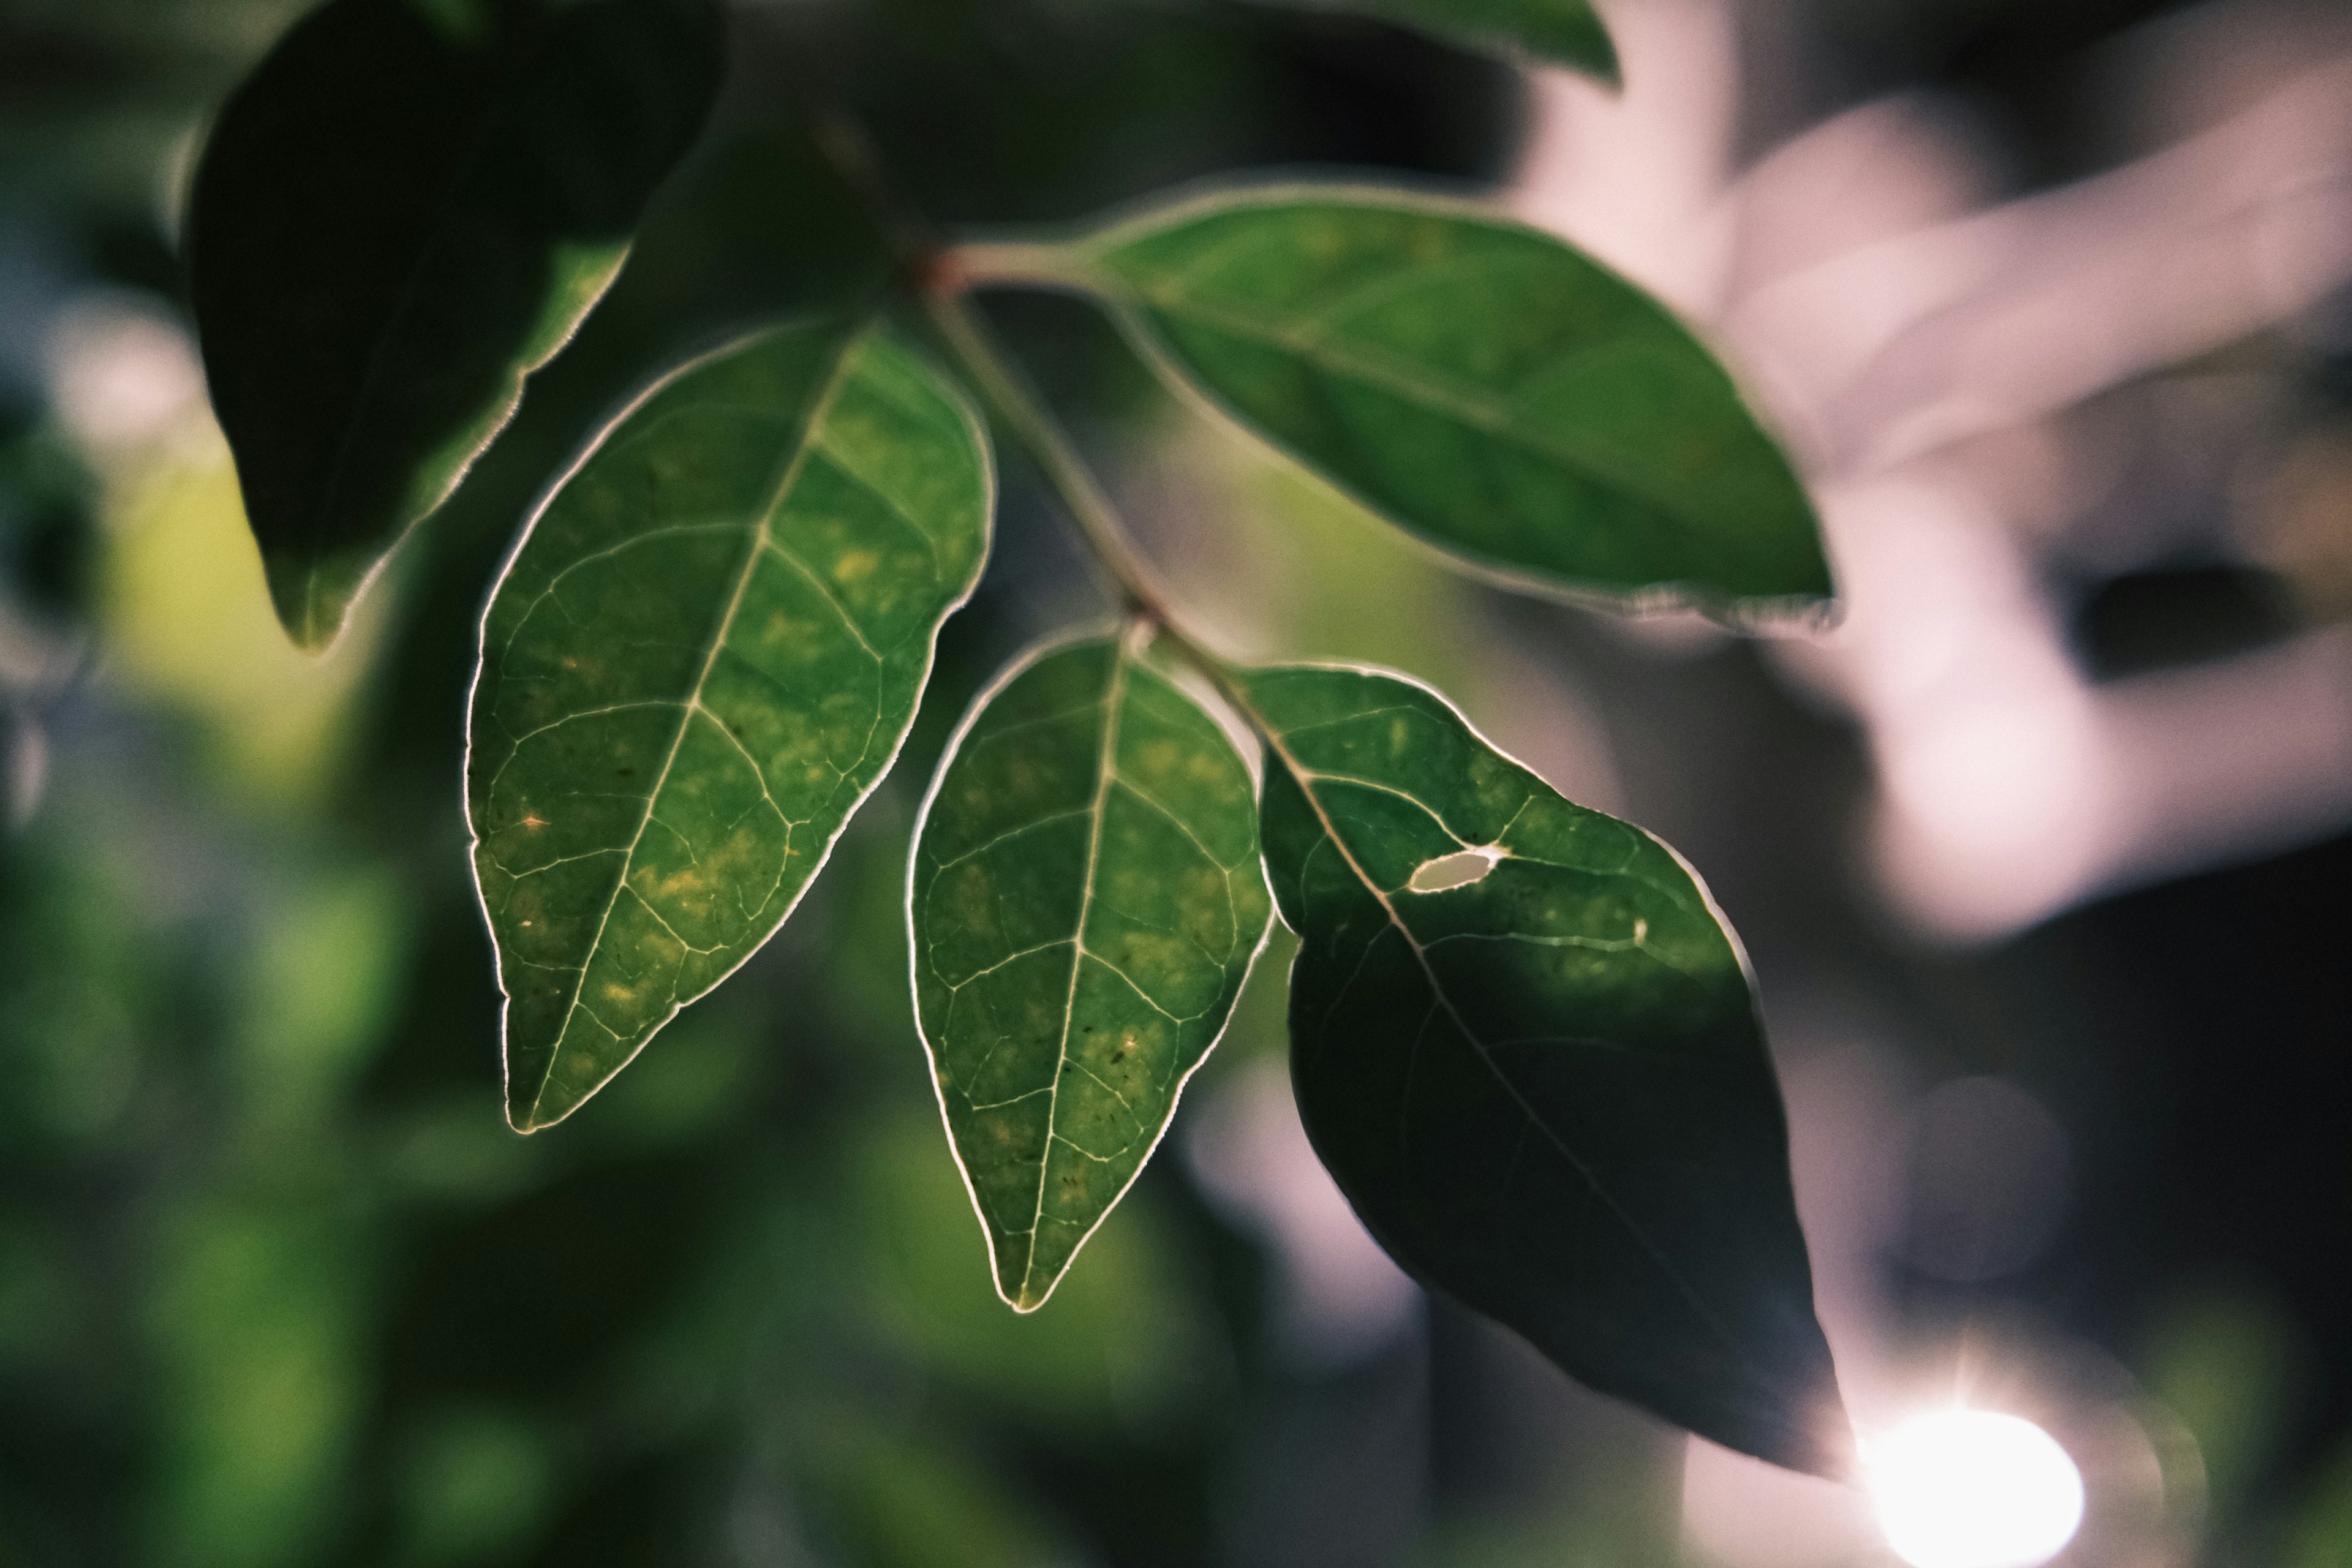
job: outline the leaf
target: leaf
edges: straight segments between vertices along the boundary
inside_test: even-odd
[[[1304,8],[1349,11],[1391,22],[1475,48],[1513,55],[1582,71],[1613,86],[1621,81],[1617,54],[1607,30],[1588,0],[1283,0]]]
[[[1465,207],[1339,187],[1289,187],[1226,195],[1160,210],[1079,241],[1034,277],[1097,291],[1161,371],[1429,542],[1516,585],[1662,599],[1806,601],[1832,592],[1812,511],[1798,479],[1712,356],[1663,307],[1554,237]]]
[[[1165,1130],[1185,1082],[1216,1041],[1269,926],[1271,906],[1258,862],[1254,786],[1246,763],[1214,721],[1140,659],[1132,643],[1098,638],[1031,654],[975,703],[950,746],[918,826],[908,896],[916,1006],[951,1142],[989,1240],[998,1293],[1024,1312],[1043,1304],[1087,1237],[1127,1190]]]
[[[405,530],[441,503],[517,407],[524,377],[563,344],[618,271],[645,203],[698,134],[723,74],[723,31],[711,0],[332,0],[294,26],[227,101],[202,155],[188,217],[189,284],[214,405],[231,447],[278,615],[298,644],[317,648],[332,641],[360,590]]]
[[[1577,1378],[1734,1448],[1802,1470],[1834,1472],[1850,1447],[1791,1194],[1785,1122],[1743,958],[1706,893],[1675,853],[1636,827],[1575,805],[1482,741],[1441,697],[1395,676],[1295,667],[1244,675],[1247,700],[1274,738],[1262,818],[1266,860],[1284,917],[1302,937],[1289,1002],[1295,1089],[1309,1139],[1369,1229],[1411,1272],[1516,1330]]]
[[[845,825],[893,761],[920,700],[939,626],[970,594],[986,552],[993,481],[982,435],[960,399],[889,336],[820,321],[762,331],[672,373],[628,407],[538,510],[494,592],[484,623],[467,764],[477,874],[506,990],[505,1046],[509,1121],[526,1132],[561,1120],[604,1085],[685,1004],[708,992],[767,940],[792,910]]]

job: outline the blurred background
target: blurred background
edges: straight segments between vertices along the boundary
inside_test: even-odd
[[[739,0],[730,92],[610,299],[325,660],[295,654],[274,623],[189,339],[174,244],[180,192],[208,109],[300,8],[299,0],[0,0],[0,1564],[698,1564],[1843,1568],[2352,1564],[2352,12],[2263,0],[1614,0],[1626,90],[1486,63],[1370,22],[1213,0]],[[1234,652],[1366,658],[1424,675],[1567,793],[1666,837],[1706,875],[1753,954],[1790,1107],[1798,1192],[1848,1402],[1885,1459],[1986,1489],[1869,1495],[1770,1471],[1577,1389],[1510,1337],[1419,1293],[1368,1242],[1304,1145],[1283,1072],[1281,933],[1159,1157],[1039,1315],[998,1304],[909,1020],[899,894],[912,805],[962,704],[1024,643],[1104,608],[1029,474],[1011,459],[990,577],[955,622],[908,751],[782,935],[570,1123],[525,1141],[501,1124],[490,954],[467,881],[457,753],[480,595],[531,494],[617,394],[728,323],[820,304],[875,265],[871,240],[809,152],[792,99],[809,81],[856,104],[923,205],[950,225],[1074,219],[1145,191],[1234,170],[1336,164],[1496,195],[1657,289],[1720,345],[1814,484],[1845,600],[1836,626],[1747,640],[1675,616],[1633,623],[1486,591],[1154,389],[1107,329],[1072,301],[1006,297],[990,308],[1100,462],[1180,595]],[[1919,1419],[1958,1409],[2017,1418],[1976,1446]]]

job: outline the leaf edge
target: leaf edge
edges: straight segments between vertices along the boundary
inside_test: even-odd
[[[856,796],[776,924],[737,962],[695,995],[677,1001],[661,1023],[576,1101],[552,1118],[519,1126],[513,1118],[508,1025],[510,1002],[494,921],[488,909],[475,857],[482,841],[474,825],[470,787],[473,742],[471,718],[487,661],[488,622],[492,605],[541,520],[558,495],[624,423],[653,397],[688,374],[744,347],[759,337],[824,320],[823,316],[790,316],[747,328],[648,375],[601,417],[536,495],[484,595],[476,629],[477,658],[467,684],[466,736],[459,763],[459,802],[467,827],[467,879],[492,949],[499,1001],[500,1099],[509,1129],[524,1137],[561,1124],[604,1090],[685,1007],[709,995],[767,946],[783,928],[829,862],[843,832],[894,771],[913,728],[910,722],[869,784]],[[939,632],[975,595],[993,552],[999,480],[992,442],[966,389],[917,346],[900,340],[879,311],[869,311],[856,328],[843,333],[843,353],[870,334],[885,336],[925,371],[963,425],[977,458],[982,502],[982,544],[960,594],[946,606],[928,640],[917,714],[936,668]]]
[[[1327,659],[1319,660],[1286,660],[1277,664],[1226,667],[1240,679],[1243,691],[1248,691],[1248,678],[1258,674],[1294,670],[1358,675],[1390,679],[1416,689],[1442,706],[1474,741],[1510,765],[1520,770],[1564,801],[1569,798],[1549,783],[1542,773],[1492,740],[1454,700],[1431,682],[1410,672],[1361,661]],[[1749,1010],[1756,1025],[1758,1042],[1765,1047],[1769,1074],[1782,1117],[1785,1142],[1788,1114],[1786,1098],[1778,1065],[1769,1055],[1768,1032],[1762,1008],[1761,988],[1745,943],[1696,868],[1671,843],[1632,820],[1602,813],[1661,848],[1687,877],[1704,909],[1725,938],[1747,988]],[[1831,1350],[1832,1389],[1837,1395],[1836,1411],[1843,1426],[1826,1439],[1794,1427],[1786,1428],[1791,1436],[1809,1440],[1804,1444],[1819,1463],[1800,1465],[1782,1460],[1765,1460],[1786,1468],[1834,1480],[1851,1479],[1858,1449],[1851,1413],[1836,1374],[1833,1346]],[[1309,1132],[1310,1148],[1348,1202],[1349,1210],[1391,1259],[1417,1284],[1477,1317],[1494,1322],[1524,1340],[1528,1338],[1519,1330],[1465,1300],[1457,1291],[1426,1276],[1383,1238],[1380,1226],[1359,1211]],[[1333,841],[1350,870],[1387,910],[1390,896],[1374,889],[1351,853],[1339,845],[1325,819],[1325,835]],[[1809,1279],[1816,1296],[1808,1305],[1816,1329],[1827,1348],[1827,1335],[1821,1326],[1817,1282],[1811,1281],[1812,1242],[1799,1218],[1798,1230],[1804,1242]],[[1624,1395],[1594,1389],[1604,1396],[1640,1409],[1688,1433],[1695,1430]],[[1277,763],[1290,772],[1293,784],[1322,817],[1322,809],[1289,763],[1276,753]],[[1276,895],[1276,915],[1303,944],[1292,962],[1293,973],[1308,956],[1304,944],[1304,933],[1291,926]],[[1581,1386],[1591,1387],[1529,1340],[1530,1348]],[[1389,909],[1389,920],[1412,944],[1415,939]],[[1270,862],[1267,866],[1269,886],[1274,882]],[[1272,734],[1269,724],[1260,733]]]
[[[992,1286],[999,1299],[1016,1314],[1026,1316],[1044,1308],[1095,1234],[1125,1200],[1172,1128],[1186,1089],[1225,1037],[1238,1006],[1239,986],[1246,984],[1270,942],[1275,925],[1281,918],[1260,843],[1257,862],[1268,905],[1266,918],[1242,969],[1235,1002],[1198,1058],[1176,1079],[1168,1113],[1126,1182],[1070,1250],[1064,1262],[1034,1300],[1025,1305],[1006,1290],[999,1272],[992,1235],[974,1183],[953,1134],[934,1046],[923,1024],[918,995],[917,945],[914,915],[918,846],[949,768],[982,712],[1013,680],[1047,657],[1089,642],[1124,643],[1130,631],[1115,622],[1097,622],[1057,633],[1028,645],[1001,669],[974,695],[941,752],[910,828],[903,891],[910,1008],[950,1155],[980,1226]],[[1200,703],[1198,695],[1172,679],[1168,684],[1211,719],[1230,744],[1233,735],[1213,711]],[[1253,822],[1262,807],[1263,784],[1245,751],[1236,745],[1236,752],[1262,797],[1252,805]],[[1138,647],[1134,657],[1139,660],[1146,647]]]
[[[1698,326],[1621,270],[1559,235],[1485,200],[1455,192],[1361,180],[1319,181],[1282,174],[1261,180],[1214,176],[1118,205],[1044,239],[973,247],[982,262],[974,283],[1036,286],[1085,298],[1103,311],[1164,387],[1214,425],[1328,490],[1456,574],[1528,597],[1637,619],[1689,611],[1742,636],[1825,629],[1842,616],[1843,603],[1819,507],[1780,431],[1729,360]],[[1133,290],[1097,260],[1098,252],[1174,224],[1234,209],[1309,201],[1418,213],[1511,231],[1560,247],[1663,310],[1725,374],[1738,406],[1787,463],[1807,510],[1824,592],[1739,595],[1682,578],[1622,590],[1532,573],[1443,542],[1274,438],[1189,372],[1149,321]]]

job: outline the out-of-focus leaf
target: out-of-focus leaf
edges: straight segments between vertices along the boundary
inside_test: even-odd
[[[1301,934],[1290,1003],[1294,1080],[1303,1121],[1318,1153],[1376,1238],[1423,1279],[1514,1328],[1573,1375],[1734,1448],[1803,1470],[1835,1471],[1849,1446],[1830,1355],[1812,1310],[1811,1275],[1790,1188],[1785,1121],[1743,959],[1706,892],[1673,851],[1633,826],[1573,805],[1481,740],[1441,697],[1404,679],[1371,672],[1290,667],[1245,675],[1247,698],[1275,738],[1263,808],[1265,851],[1284,918]]]
[[[203,1568],[293,1568],[325,1557],[344,1514],[340,1505],[364,1427],[368,1309],[374,1283],[370,1232],[346,1189],[301,1182],[279,1165],[280,1187],[266,1195],[201,1190],[182,1195],[161,1217],[161,1241],[143,1301],[149,1394],[170,1459],[149,1527],[154,1560]]]
[[[808,1459],[816,1491],[815,1512],[854,1552],[853,1561],[909,1568],[1032,1568],[1037,1564],[1083,1560],[1055,1537],[1052,1521],[1040,1518],[1021,1494],[950,1446],[892,1434],[863,1410],[843,1407],[809,1423],[816,1435]]]
[[[1063,220],[1150,190],[1171,188],[1236,168],[1310,166],[1401,169],[1442,178],[1491,179],[1523,141],[1526,89],[1507,64],[1425,42],[1396,28],[1315,15],[1287,5],[1180,4],[1124,0],[861,0],[855,12],[869,42],[848,73],[825,84],[856,105],[916,207],[949,226]]]
[[[1009,1312],[975,1265],[969,1188],[949,1162],[939,1160],[940,1120],[936,1110],[908,1107],[845,1128],[840,1219],[857,1245],[840,1265],[863,1282],[844,1299],[872,1304],[864,1330],[919,1363],[960,1406],[994,1412],[1024,1429],[1060,1432],[1085,1445],[1139,1432],[1177,1430],[1214,1403],[1218,1390],[1200,1371],[1232,1352],[1223,1337],[1223,1320],[1192,1268],[1181,1218],[1150,1191],[1129,1194],[1087,1242],[1090,1266],[1072,1272],[1056,1287],[1051,1313]]]
[[[1620,79],[1619,62],[1611,37],[1588,0],[1279,0],[1303,8],[1349,11],[1380,18],[1472,47],[1517,55],[1583,71],[1614,86]]]
[[[919,826],[908,888],[915,999],[950,1134],[987,1235],[999,1294],[1022,1311],[1043,1304],[1087,1237],[1127,1190],[1163,1132],[1185,1082],[1218,1038],[1269,924],[1271,908],[1258,860],[1253,779],[1232,742],[1208,715],[1141,660],[1131,641],[1096,638],[1031,656],[976,703],[947,754]]]
[[[333,651],[314,658],[291,646],[279,628],[245,541],[236,476],[225,456],[210,446],[148,470],[142,484],[111,488],[103,498],[97,593],[98,626],[111,676],[143,699],[188,715],[207,773],[225,796],[278,815],[319,800],[343,765],[366,680],[383,646],[381,605],[362,606]]]
[[[0,588],[45,616],[67,621],[87,613],[96,556],[93,514],[99,498],[96,479],[57,432],[42,426],[8,433],[0,419]]]
[[[2279,1559],[2283,1568],[2326,1568],[2342,1562],[2347,1546],[2352,1546],[2352,1445],[2340,1444],[2321,1468],[2315,1480],[2307,1487],[2296,1509],[2296,1518],[2287,1532],[2289,1541]]]
[[[553,1487],[554,1458],[544,1435],[497,1406],[460,1406],[437,1411],[414,1437],[399,1491],[408,1561],[444,1563],[494,1560],[503,1552],[509,1555],[543,1522]]]
[[[763,942],[786,917],[851,815],[891,764],[919,700],[940,623],[969,595],[986,552],[992,481],[983,436],[952,389],[881,331],[821,322],[768,330],[675,372],[630,407],[542,505],[493,595],[472,709],[468,784],[477,874],[500,960],[509,1121],[525,1131],[559,1121],[602,1086],[683,1005],[713,987]]]
[[[214,405],[236,454],[246,502],[281,619],[298,644],[331,642],[361,587],[404,531],[439,504],[516,408],[524,376],[562,346],[617,272],[642,207],[700,130],[722,73],[723,33],[709,0],[332,0],[291,29],[224,107],[195,177],[186,231],[190,286]]]
[[[1465,206],[1341,187],[1286,187],[1218,195],[1122,222],[1061,250],[1023,250],[1002,277],[1084,288],[1104,297],[1144,351],[1171,375],[1429,542],[1516,585],[1669,602],[1811,601],[1832,592],[1812,510],[1797,477],[1714,357],[1663,306],[1555,237]]]

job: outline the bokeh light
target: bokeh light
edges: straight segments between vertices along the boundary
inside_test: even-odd
[[[2085,1496],[2082,1475],[2065,1450],[2042,1428],[2016,1415],[1954,1408],[1916,1416],[1868,1448],[1865,1458],[1870,1492],[1890,1546],[1911,1568],[2032,1568],[2054,1557],[2073,1539],[2084,1518]]]

